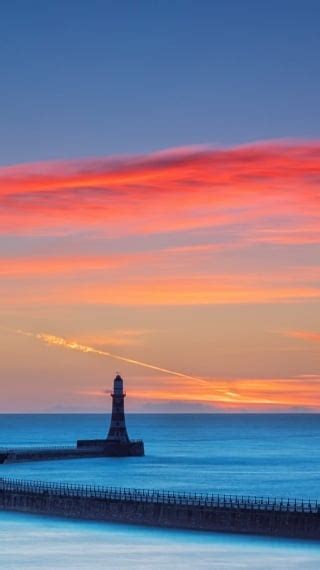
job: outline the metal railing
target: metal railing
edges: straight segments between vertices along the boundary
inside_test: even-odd
[[[192,493],[129,488],[107,487],[92,485],[83,485],[71,483],[59,483],[7,478],[0,478],[0,492],[14,492],[41,495],[45,494],[63,497],[76,497],[100,499],[108,501],[134,502],[145,503],[170,504],[185,506],[239,510],[281,511],[292,512],[315,513],[320,514],[320,501],[308,499],[289,499],[264,497],[216,494]]]

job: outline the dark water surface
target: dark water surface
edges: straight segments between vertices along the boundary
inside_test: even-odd
[[[0,466],[2,476],[7,476],[56,481],[65,481],[118,486],[289,497],[320,498],[319,482],[320,472],[320,415],[314,414],[248,415],[212,414],[160,414],[156,415],[127,415],[127,423],[130,437],[144,439],[146,454],[145,458],[105,458],[17,464]],[[93,568],[165,568],[320,568],[320,546],[314,543],[176,531],[69,521],[1,512],[0,525],[0,568]],[[62,415],[0,415],[0,446],[58,445],[73,444],[77,438],[105,437],[109,420],[105,415],[89,414]],[[18,538],[21,548],[17,551],[15,545]]]

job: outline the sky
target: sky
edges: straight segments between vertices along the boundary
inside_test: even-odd
[[[58,1],[50,3],[13,1],[2,6],[0,26],[0,355],[2,366],[0,378],[0,412],[98,412],[111,408],[107,397],[116,371],[126,380],[128,410],[136,412],[311,412],[320,410],[320,286],[320,134],[319,3],[312,0],[196,2],[190,0],[153,2]]]

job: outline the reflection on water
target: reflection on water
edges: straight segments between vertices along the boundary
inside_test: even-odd
[[[320,417],[316,415],[128,415],[128,425],[131,437],[141,437],[145,440],[146,454],[145,458],[105,458],[5,465],[0,467],[0,475],[51,480],[63,480],[121,486],[157,488],[260,495],[319,497],[320,437]],[[156,529],[58,519],[8,513],[0,513],[0,567],[5,569],[46,568],[54,570],[62,568],[97,569],[156,568],[281,568],[318,569],[320,565],[320,547],[315,543]],[[1,415],[0,420],[0,445],[24,445],[71,444],[79,437],[103,437],[109,421],[102,415],[32,416]]]
[[[151,568],[149,569],[203,569],[281,569],[318,570],[320,563],[320,549],[316,544],[310,543],[215,534],[156,529],[121,525],[90,523],[8,513],[2,513],[0,520],[0,568],[27,569],[33,570],[40,569],[54,570],[63,569],[100,570],[108,568],[115,570]]]

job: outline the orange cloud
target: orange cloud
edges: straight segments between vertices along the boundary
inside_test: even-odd
[[[288,411],[292,410],[309,411],[320,411],[320,394],[319,390],[320,376],[315,376],[299,378],[214,378],[201,381],[166,377],[143,380],[130,391],[130,399],[145,402],[161,402],[165,403],[172,402],[197,403],[209,405],[213,410],[228,411]],[[77,392],[85,397],[90,396],[94,398],[105,397],[105,390],[96,388]]]
[[[107,347],[112,346],[112,347],[133,346],[139,346],[143,345],[145,338],[150,332],[149,330],[141,329],[116,329],[108,332],[108,334],[100,335],[86,335],[83,337],[78,337],[78,342],[84,345],[89,345],[101,348],[102,350]]]
[[[159,268],[161,264],[169,265],[171,263],[173,267],[177,267],[177,257],[180,256],[185,266],[188,262],[189,258],[192,257],[189,263],[194,263],[194,256],[198,257],[202,254],[208,254],[229,249],[235,249],[234,244],[223,243],[219,244],[208,244],[160,248],[144,252],[96,255],[94,254],[67,254],[56,254],[3,257],[0,257],[0,276],[4,277],[48,275],[55,274],[80,274],[84,272],[88,273],[98,271],[132,267],[142,267],[155,265]]]
[[[309,342],[316,343],[320,343],[320,333],[302,330],[298,330],[296,331],[288,331],[282,334],[289,337],[294,338],[295,338]]]
[[[21,282],[5,284],[5,279],[0,285],[2,301],[8,306],[12,305],[71,304],[144,305],[199,305],[229,303],[257,303],[309,301],[320,299],[320,287],[312,283],[312,271],[310,283],[304,282],[308,280],[305,275],[303,280],[297,279],[295,283],[291,281],[290,273],[285,276],[273,273],[265,277],[253,273],[229,275],[202,275],[188,276],[149,277],[129,276],[112,280],[107,279],[99,283],[96,279],[90,283],[72,280],[64,282],[48,280],[44,283],[38,280],[24,280],[23,296],[21,296]]]
[[[135,390],[133,396],[145,399],[176,400],[180,400],[183,393],[183,400],[188,401],[206,403],[222,409],[231,409],[240,411],[242,409],[271,411],[270,410],[297,408],[320,409],[320,401],[319,386],[320,378],[311,380],[290,378],[261,378],[212,379],[204,386],[189,382],[187,388],[183,392],[170,382],[168,388],[160,388]]]
[[[90,255],[84,256],[66,255],[56,256],[48,255],[46,256],[14,257],[10,258],[0,258],[0,277],[5,277],[22,276],[27,277],[40,275],[61,274],[88,272],[101,269],[109,269],[121,266],[128,262],[128,256],[100,256]]]

